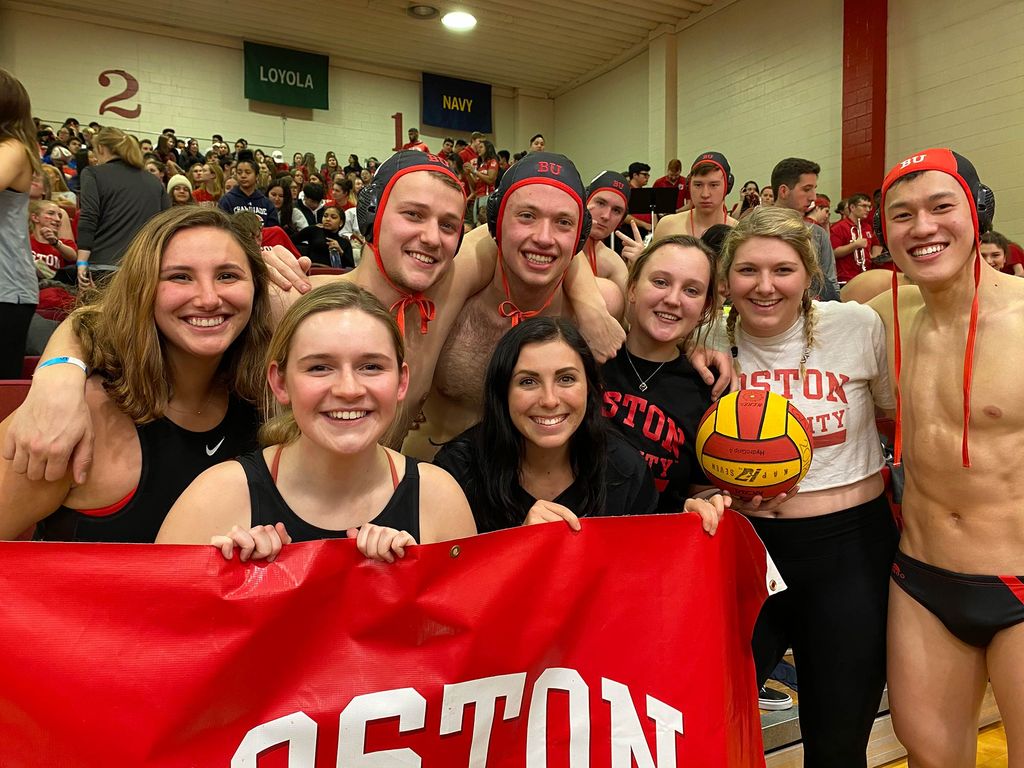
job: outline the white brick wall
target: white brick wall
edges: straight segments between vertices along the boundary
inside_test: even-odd
[[[570,157],[576,164],[585,182],[606,169],[624,171],[632,161],[647,161],[649,154],[648,115],[648,56],[647,51],[611,71],[555,99],[554,118],[557,143],[556,150]]]
[[[886,156],[888,166],[917,150],[935,146],[949,146],[974,162],[983,181],[996,191],[996,229],[1017,242],[1024,242],[1024,43],[1024,4],[1016,0],[973,0],[969,4],[950,0],[902,0],[890,3],[888,112]]]
[[[766,186],[775,162],[789,156],[805,157],[822,165],[818,188],[836,201],[840,191],[842,91],[842,2],[838,0],[811,2],[740,0],[706,19],[678,33],[678,151],[685,170],[695,157],[707,149],[721,151],[729,159],[737,183],[727,203],[736,202],[741,185],[750,178]]]
[[[54,18],[7,8],[0,10],[0,65],[12,71],[28,88],[35,114],[56,125],[72,114],[85,123],[93,119],[131,131],[142,137],[157,135],[164,127],[174,127],[179,137],[196,136],[205,150],[213,133],[221,133],[229,143],[244,136],[254,148],[282,149],[289,162],[294,151],[313,151],[321,163],[326,151],[333,148],[344,165],[348,153],[388,157],[394,142],[393,113],[402,111],[405,129],[420,123],[420,85],[417,72],[394,77],[330,67],[330,111],[313,110],[312,120],[253,112],[243,94],[243,61],[241,45],[202,43],[76,21],[71,26],[78,44],[72,54],[40,56],[40,42],[54,38]],[[115,77],[111,86],[103,89],[96,78],[107,69],[123,69],[139,79],[140,92],[121,107],[143,106],[140,118],[129,120],[110,113],[98,117],[100,102],[122,90],[122,81]],[[494,96],[495,142],[513,142],[511,98]],[[420,126],[423,138],[433,150],[441,149],[441,131]]]

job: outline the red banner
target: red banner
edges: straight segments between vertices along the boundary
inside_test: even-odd
[[[767,591],[765,550],[744,518],[730,512],[712,539],[702,533],[696,515],[584,520],[578,535],[561,524],[541,525],[412,549],[403,561],[390,565],[363,560],[350,540],[290,545],[271,565],[227,562],[211,547],[0,543],[0,766],[97,767],[229,766],[240,768],[415,767],[632,768],[764,766],[749,638]]]

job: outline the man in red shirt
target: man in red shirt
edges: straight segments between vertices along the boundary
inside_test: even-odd
[[[676,206],[677,212],[683,210],[686,206],[689,196],[686,177],[681,174],[682,166],[680,159],[673,159],[669,161],[667,168],[667,175],[659,178],[653,182],[653,188],[667,188],[674,187],[678,189],[678,194]]]
[[[409,141],[401,148],[404,150],[417,150],[429,153],[430,151],[427,145],[419,139],[419,133],[418,128],[413,127],[408,129],[408,133]]]
[[[464,163],[471,164],[475,167],[477,160],[483,149],[483,141],[485,134],[478,132],[473,132],[471,136],[471,140],[469,144],[458,152]]]
[[[443,148],[438,154],[438,156],[447,162],[450,156],[454,151],[454,139],[451,137],[445,137],[443,140]]]
[[[861,272],[869,268],[872,251],[876,244],[872,227],[867,217],[871,207],[871,199],[864,193],[855,193],[847,199],[843,217],[830,227],[830,240],[835,257],[837,279],[840,284],[844,284]]]

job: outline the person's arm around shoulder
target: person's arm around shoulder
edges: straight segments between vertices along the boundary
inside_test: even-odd
[[[602,363],[614,357],[625,340],[625,331],[612,312],[621,312],[624,305],[624,298],[614,284],[607,280],[598,281],[594,274],[586,257],[582,252],[575,254],[566,272],[564,282],[565,293],[571,304],[581,332],[598,361]],[[607,298],[602,284],[608,288]]]
[[[614,284],[623,298],[623,311],[624,309],[624,298],[627,292],[628,270],[624,261],[612,250],[602,244],[598,251],[598,264],[599,270],[607,274],[606,280]],[[621,312],[610,311],[613,316],[621,316]],[[606,295],[606,304],[609,302]]]
[[[420,523],[421,543],[428,544],[476,535],[478,531],[467,500],[460,486],[445,470],[422,461],[419,465],[420,479]]]
[[[2,443],[2,455],[16,474],[25,474],[28,480],[45,480],[54,482],[66,475],[70,463],[75,484],[85,483],[92,460],[94,433],[89,409],[85,401],[86,372],[76,364],[70,362],[37,367],[27,398],[10,418]],[[80,359],[84,353],[69,321],[65,320],[58,327],[47,344],[41,362],[63,358]]]
[[[13,540],[58,508],[73,487],[70,473],[51,481],[39,479],[32,480],[23,472],[15,471],[11,459],[0,459],[0,540]],[[6,438],[14,413],[0,425],[0,437]]]

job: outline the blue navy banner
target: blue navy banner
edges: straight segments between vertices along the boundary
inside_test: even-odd
[[[422,77],[422,120],[423,124],[459,131],[491,133],[492,129],[491,85],[487,84],[435,75],[423,72]]]

